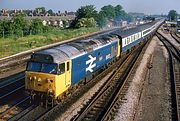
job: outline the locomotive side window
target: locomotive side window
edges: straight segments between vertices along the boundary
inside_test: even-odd
[[[59,74],[63,74],[65,71],[65,63],[63,63],[59,65]]]
[[[69,71],[69,62],[67,62],[67,71]]]

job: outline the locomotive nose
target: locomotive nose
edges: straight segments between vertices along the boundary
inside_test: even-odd
[[[26,77],[26,82],[25,80],[26,85],[26,89],[30,90],[34,90],[35,91],[47,93],[48,90],[51,89],[53,90],[54,88],[54,79],[55,79],[54,75],[51,75],[43,73],[31,72],[27,72]]]

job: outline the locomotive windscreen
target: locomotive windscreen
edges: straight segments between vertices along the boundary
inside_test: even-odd
[[[31,62],[28,62],[27,67],[27,71],[40,72],[53,74],[57,74],[57,69],[58,65],[53,63],[45,63],[33,62],[29,61]]]

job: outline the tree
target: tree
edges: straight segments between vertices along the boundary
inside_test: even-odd
[[[122,9],[123,9],[121,5],[116,5],[118,6],[115,6],[114,10],[115,8],[115,17],[117,17],[121,15],[122,11]]]
[[[96,22],[97,20],[97,25],[101,28],[105,26],[106,26],[107,22],[107,19],[102,11],[99,12]]]
[[[1,34],[4,29],[3,26],[3,22],[4,21],[0,20],[0,32]]]
[[[17,15],[13,17],[12,22],[13,20],[13,30],[15,34],[19,36],[22,35],[22,32],[25,27],[26,27],[27,23],[27,22],[24,17],[26,16],[23,14],[17,14]]]
[[[76,27],[80,27],[83,22],[87,20],[85,19],[94,18],[95,21],[97,17],[97,11],[96,11],[94,6],[92,5],[87,5],[85,6],[81,6],[76,12],[76,16],[75,20],[73,20],[70,26],[70,27],[74,27],[72,28]]]
[[[95,19],[97,16],[97,11],[96,11],[94,6],[92,5],[85,5],[87,6],[83,6],[76,11],[76,18],[77,20],[83,18],[89,18],[93,17]]]
[[[168,18],[172,21],[175,21],[177,18],[177,12],[174,10],[170,10],[168,14]]]
[[[111,5],[107,5],[109,6],[105,6],[101,8],[102,13],[106,16],[104,17],[107,17],[109,19],[113,19],[115,16],[116,15],[114,7]]]
[[[43,27],[44,27],[41,20],[39,19],[33,19],[30,26],[30,31],[31,29],[32,34],[37,34],[42,32],[43,31]]]
[[[54,11],[53,13],[52,9],[51,9],[47,11],[50,16],[53,16],[54,15]]]
[[[45,14],[46,10],[45,7],[37,7],[39,8],[35,8],[36,13],[41,14]]]
[[[77,28],[84,27],[95,27],[96,26],[96,22],[93,17],[89,18],[83,18],[79,19],[76,25]]]
[[[63,28],[65,28],[69,27],[69,25],[68,21],[64,20],[63,21]]]
[[[14,26],[13,28],[13,23],[9,20],[3,20],[1,23],[1,30],[4,31],[5,36],[6,35],[12,34],[13,30]]]

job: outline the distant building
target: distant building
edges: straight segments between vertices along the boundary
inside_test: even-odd
[[[166,21],[165,23],[167,27],[175,27],[177,24],[177,22]]]
[[[113,20],[109,20],[107,23],[107,27],[110,27],[108,28],[113,27]]]
[[[9,14],[7,9],[2,9],[2,15],[4,16],[8,16],[9,18]]]
[[[42,22],[44,26],[47,26],[48,21],[44,20]]]
[[[120,27],[121,26],[122,27],[126,27],[128,23],[127,21],[121,21]]]

